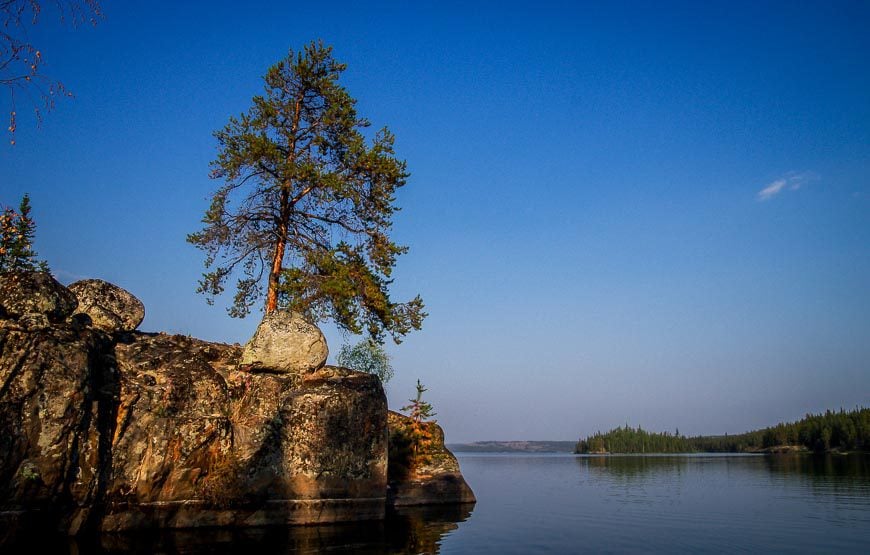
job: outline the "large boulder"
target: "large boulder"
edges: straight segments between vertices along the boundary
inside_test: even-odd
[[[266,315],[251,339],[245,346],[241,357],[240,364],[256,371],[265,371],[277,373],[302,374],[315,371],[323,367],[328,356],[328,347],[324,336],[320,330],[298,313],[285,311],[274,311]]]
[[[47,272],[24,271],[0,273],[0,318],[12,319],[16,320],[26,315],[39,314],[46,316],[50,322],[60,322],[67,318],[77,308],[77,300],[74,294],[57,281]]]
[[[145,308],[142,302],[131,293],[111,283],[97,279],[87,279],[73,283],[67,287],[74,293],[78,301],[78,307],[76,314],[82,313],[90,317],[93,325],[107,332],[129,332],[135,330],[141,323],[145,315]]]

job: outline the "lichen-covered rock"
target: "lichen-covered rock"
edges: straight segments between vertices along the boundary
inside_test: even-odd
[[[129,332],[135,330],[141,323],[145,315],[145,308],[142,302],[131,293],[111,283],[97,279],[86,279],[71,284],[67,287],[74,293],[78,301],[78,306],[76,314],[85,314],[90,317],[93,325],[108,332]]]
[[[95,330],[76,330],[70,327],[56,326],[45,329],[29,329],[8,320],[0,322],[0,507],[7,509],[23,508],[40,512],[59,522],[62,528],[75,532],[89,519],[89,508],[102,499],[111,466],[111,433],[114,423],[117,378],[111,354],[113,346],[105,335]]]
[[[109,487],[107,513],[102,523],[102,530],[127,530],[152,526],[171,527],[324,523],[382,518],[385,505],[387,445],[385,395],[374,376],[328,367],[304,377],[239,372],[234,368],[240,354],[237,347],[212,344],[180,336],[138,334],[131,344],[117,346],[121,381],[120,404],[113,444],[113,480]]]
[[[443,429],[434,422],[424,423],[429,440],[419,445],[415,455],[412,445],[412,421],[409,417],[389,410],[388,423],[390,438],[389,465],[389,485],[388,502],[394,506],[425,505],[447,503],[473,503],[477,500],[461,473],[457,459],[445,446]]]
[[[379,381],[371,375],[330,367],[302,376],[237,371],[240,347],[209,343],[178,335],[132,333],[118,343],[101,330],[67,323],[34,330],[9,319],[0,321],[0,504],[5,510],[41,513],[52,524],[73,534],[85,528],[115,531],[155,527],[240,526],[320,523],[384,518],[387,456],[386,399]]]
[[[240,364],[254,370],[293,374],[302,374],[314,371],[324,366],[328,355],[328,348],[325,338],[319,328],[305,320],[301,314],[285,311],[275,311],[265,315],[250,341],[245,345]]]
[[[18,319],[0,319],[0,515],[39,515],[39,529],[59,528],[73,534],[88,529],[115,531],[160,527],[251,526],[372,520],[384,518],[388,488],[387,463],[388,444],[386,399],[380,381],[372,375],[326,366],[303,374],[255,373],[240,370],[241,348],[174,335],[141,333],[111,334],[73,318],[53,323],[43,313],[27,312]],[[432,449],[433,459],[390,487],[396,504],[466,501],[474,498],[468,489],[457,488],[458,464],[442,447]]]
[[[77,302],[75,295],[57,281],[48,272],[27,272],[8,272],[0,273],[0,318],[11,319],[17,319],[27,314],[43,314],[52,322],[61,322],[76,310]]]

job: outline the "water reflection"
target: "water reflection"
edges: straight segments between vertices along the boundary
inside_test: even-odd
[[[593,455],[579,457],[575,460],[583,469],[599,476],[605,475],[611,479],[618,479],[629,482],[633,480],[648,480],[651,476],[680,472],[689,462],[689,458],[684,456],[626,455]]]
[[[772,456],[765,458],[766,467],[775,483],[797,482],[814,495],[834,499],[841,503],[851,504],[854,500],[864,504],[870,496],[870,455],[829,455],[786,455]]]
[[[834,454],[776,454],[764,455],[748,454],[744,455],[726,454],[695,454],[689,455],[592,455],[576,457],[576,463],[586,472],[612,480],[629,481],[646,481],[657,476],[683,472],[691,466],[693,470],[702,469],[706,465],[726,466],[733,465],[743,471],[774,475],[788,475],[826,483],[839,482],[849,483],[850,488],[856,484],[866,484],[870,474],[870,456],[863,454],[840,455]]]
[[[812,477],[823,477],[827,480],[834,479],[845,479],[858,482],[866,481],[870,474],[870,456],[860,454],[844,455],[834,455],[830,454],[820,455],[795,455],[783,454],[765,457],[768,470],[772,473],[797,474]]]
[[[390,512],[384,521],[316,526],[221,529],[197,529],[127,534],[110,534],[86,538],[71,539],[47,536],[34,530],[16,535],[19,539],[12,545],[3,546],[3,553],[33,553],[38,552],[79,554],[84,553],[180,553],[189,554],[212,553],[279,553],[312,554],[323,552],[365,554],[439,553],[442,540],[470,516],[474,505],[412,507]]]
[[[849,503],[855,500],[865,505],[870,495],[870,456],[863,454],[840,455],[834,454],[780,454],[760,455],[700,454],[696,455],[622,455],[577,457],[576,462],[586,480],[594,480],[611,488],[620,488],[609,493],[616,497],[630,495],[633,500],[638,490],[643,489],[642,499],[649,501],[653,498],[648,487],[653,485],[667,490],[664,495],[673,496],[674,492],[697,480],[704,481],[709,488],[712,480],[727,476],[730,483],[744,483],[748,481],[765,484],[769,487],[787,487],[794,493],[797,486],[802,493],[821,498],[827,498]]]

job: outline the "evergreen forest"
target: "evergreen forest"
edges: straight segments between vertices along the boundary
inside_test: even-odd
[[[851,411],[841,409],[837,412],[829,410],[818,415],[808,414],[799,421],[779,424],[765,429],[734,435],[685,437],[678,431],[657,433],[626,425],[604,433],[599,432],[577,442],[575,453],[674,453],[711,452],[752,452],[775,451],[787,446],[818,452],[833,451],[870,451],[870,408],[857,408]]]

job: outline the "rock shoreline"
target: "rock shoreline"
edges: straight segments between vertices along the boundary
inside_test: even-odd
[[[470,502],[474,497],[455,464],[388,481],[388,413],[384,391],[377,377],[338,367],[324,366],[301,373],[252,372],[242,363],[242,347],[208,342],[184,336],[132,331],[129,323],[142,321],[140,315],[115,314],[110,320],[124,323],[113,329],[83,317],[62,286],[47,275],[0,274],[0,351],[0,513],[40,517],[70,535],[93,530],[111,532],[156,528],[327,523],[383,519],[388,505]],[[135,302],[127,300],[119,305],[141,312]],[[30,298],[45,293],[50,299]]]

